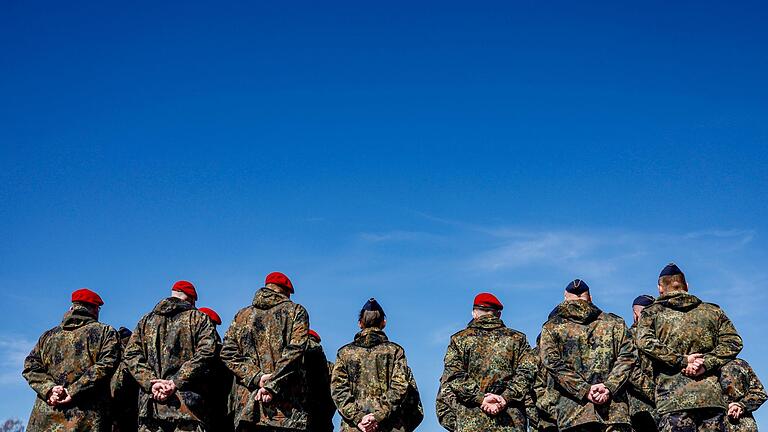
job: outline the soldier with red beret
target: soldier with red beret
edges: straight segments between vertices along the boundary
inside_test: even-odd
[[[209,409],[207,422],[209,430],[217,432],[227,432],[233,430],[232,420],[229,410],[228,404],[233,380],[233,376],[220,357],[222,342],[217,330],[216,332],[216,350],[215,357],[212,363],[210,373],[211,377],[207,391],[207,402]],[[206,315],[217,328],[222,322],[221,318],[217,312],[210,308],[204,307],[197,309]]]
[[[333,418],[336,408],[331,395],[330,383],[333,363],[328,361],[321,344],[321,336],[314,330],[310,329],[308,345],[304,358],[304,367],[306,371],[308,396],[307,397],[307,408],[309,416],[308,432],[326,432],[333,431]]]
[[[107,432],[111,430],[109,407],[110,396],[109,387],[110,378],[119,361],[120,353],[118,333],[115,329],[98,321],[100,308],[104,303],[98,294],[88,289],[80,289],[71,294],[72,305],[59,325],[45,332],[25,360],[23,375],[37,395],[27,428],[31,432],[58,430],[82,430]]]
[[[216,330],[209,317],[194,307],[198,296],[194,285],[187,281],[178,281],[172,287],[171,296],[160,301],[153,310],[140,320],[126,348],[124,361],[141,388],[139,407],[139,430],[143,432],[204,431],[205,407],[204,399],[206,376],[215,357],[216,349]]]

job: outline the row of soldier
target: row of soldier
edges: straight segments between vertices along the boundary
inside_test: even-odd
[[[134,331],[114,329],[97,321],[102,299],[87,288],[73,292],[72,305],[60,325],[43,334],[25,362],[23,375],[38,395],[28,425],[29,432],[66,430],[167,432],[172,431],[333,430],[332,416],[339,410],[342,431],[381,432],[415,430],[423,419],[420,397],[402,347],[388,340],[384,331],[387,316],[376,300],[370,299],[359,312],[360,331],[351,343],[339,349],[335,364],[327,361],[318,334],[310,329],[307,310],[290,300],[294,284],[282,273],[270,273],[250,305],[237,313],[222,341],[215,328],[222,321],[213,310],[195,307],[197,292],[192,284],[182,280],[173,285],[171,294],[140,320]],[[628,329],[621,317],[601,311],[592,301],[588,285],[577,278],[565,288],[564,301],[551,312],[532,350],[524,334],[505,326],[500,316],[504,305],[494,296],[485,292],[474,299],[470,324],[450,339],[436,404],[439,423],[449,431],[712,431],[757,431],[752,413],[767,399],[762,386],[747,362],[736,358],[743,344],[730,320],[717,305],[705,303],[690,293],[682,271],[671,263],[659,275],[659,297],[639,296],[633,304],[634,324]]]

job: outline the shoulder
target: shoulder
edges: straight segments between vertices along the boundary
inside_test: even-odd
[[[468,337],[476,334],[475,330],[471,328],[465,328],[453,334],[450,338],[450,343],[452,344],[456,343],[460,343]]]
[[[608,312],[604,312],[603,314],[602,312],[600,319],[601,319],[610,323],[624,327],[626,327],[626,325],[624,319],[620,316],[614,313]]]
[[[56,326],[44,332],[43,333],[40,337],[38,342],[38,346],[43,344],[53,336],[54,336],[62,331],[62,330],[61,326]]]
[[[351,352],[355,351],[359,348],[351,342],[339,348],[337,352],[337,356],[339,359],[343,359],[345,357]]]
[[[391,341],[388,341],[382,344],[382,345],[386,347],[388,349],[396,353],[401,353],[404,355],[405,351],[403,347],[400,345],[396,343]]]
[[[506,336],[512,338],[516,340],[525,341],[527,341],[527,336],[522,332],[509,327],[502,327],[501,332]]]

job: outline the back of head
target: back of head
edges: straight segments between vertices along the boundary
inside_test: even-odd
[[[678,291],[688,291],[688,287],[684,273],[680,270],[678,266],[673,263],[670,263],[661,270],[658,281],[660,293],[663,294]]]
[[[592,301],[590,290],[590,288],[587,283],[580,279],[575,279],[566,286],[564,298],[569,301],[576,300]]]
[[[380,304],[373,297],[366,302],[359,314],[359,321],[361,328],[383,328],[386,316]]]

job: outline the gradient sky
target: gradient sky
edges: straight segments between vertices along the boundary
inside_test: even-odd
[[[28,418],[34,395],[20,376],[23,359],[43,331],[58,324],[74,288],[90,287],[106,299],[101,321],[130,328],[181,278],[196,283],[201,306],[213,307],[228,323],[273,269],[290,275],[330,358],[355,335],[357,310],[374,295],[389,315],[388,336],[403,345],[418,382],[427,414],[421,431],[438,431],[433,403],[448,337],[468,323],[473,295],[491,290],[506,304],[503,320],[533,338],[569,280],[579,277],[589,282],[597,305],[631,320],[630,303],[637,294],[654,292],[659,269],[672,260],[686,271],[694,294],[724,307],[745,339],[744,357],[768,380],[766,335],[768,192],[768,57],[768,7],[762,2],[646,2],[624,6],[611,2],[377,2],[246,2],[215,6],[199,2],[66,3],[13,0],[0,4],[0,300],[5,312],[0,327],[0,417]],[[757,419],[768,421],[765,407]]]

